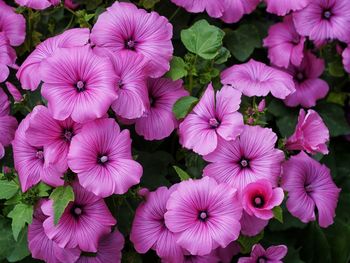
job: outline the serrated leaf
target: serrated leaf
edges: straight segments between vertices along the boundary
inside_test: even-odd
[[[188,73],[186,68],[186,64],[182,58],[174,56],[170,64],[170,71],[166,73],[166,77],[168,77],[175,81],[184,77],[187,76]]]
[[[213,59],[219,54],[219,51],[222,46],[223,42],[223,38],[225,34],[221,29],[215,26],[210,25],[206,20],[199,20],[191,27],[185,30],[181,30],[181,39],[186,48],[191,52],[203,58],[208,60]]]
[[[179,119],[185,118],[186,116],[193,108],[198,101],[198,98],[190,96],[185,96],[176,101],[176,102],[173,107],[173,113],[174,113],[176,118]]]
[[[17,204],[14,208],[8,215],[9,218],[12,218],[12,225],[11,223],[13,235],[15,240],[17,241],[18,236],[27,223],[29,224],[32,222],[33,210],[33,206],[21,203]]]
[[[231,56],[231,55],[230,51],[226,48],[225,47],[221,47],[221,49],[219,51],[218,57],[217,55],[215,59],[215,64],[222,64],[226,62]]]
[[[3,180],[0,180],[0,199],[9,199],[13,197],[18,191],[19,189],[19,185],[14,181],[9,181],[5,179],[1,179]]]
[[[50,199],[53,200],[54,218],[54,224],[56,225],[61,217],[65,209],[71,201],[74,201],[74,193],[72,187],[68,185],[69,186],[61,186],[54,189],[50,196]]]
[[[258,235],[251,237],[241,235],[237,240],[241,247],[241,253],[246,254],[247,254],[251,251],[253,246],[261,241],[264,236],[264,231],[263,231],[258,234]]]
[[[51,187],[41,182],[37,187],[37,188],[39,191],[38,196],[41,197],[45,197],[49,196],[48,190],[49,192],[51,189]]]
[[[173,166],[174,169],[178,175],[181,180],[182,181],[183,181],[187,180],[191,178],[187,172],[183,170],[179,167],[177,166]]]
[[[11,262],[16,262],[21,260],[30,255],[30,253],[28,249],[27,235],[28,229],[26,226],[21,232],[18,238],[18,241],[16,242],[14,247],[11,253],[7,258],[8,261]]]
[[[283,223],[283,211],[281,207],[279,206],[275,207],[273,209],[274,218],[280,222],[281,223]]]

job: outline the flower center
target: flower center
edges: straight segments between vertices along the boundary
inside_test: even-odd
[[[248,160],[244,159],[243,158],[240,162],[241,167],[244,168],[248,167],[249,165],[249,164]]]
[[[135,41],[131,39],[127,40],[125,42],[125,48],[131,50],[135,50],[136,41]]]
[[[263,207],[265,202],[264,203],[264,198],[261,196],[256,196],[253,201],[254,203],[254,207],[259,208]]]
[[[38,150],[36,153],[36,157],[41,160],[45,159],[44,158],[44,154],[42,150]]]
[[[99,160],[100,163],[103,164],[107,162],[108,162],[108,156],[103,155],[103,156],[100,157]]]
[[[209,118],[209,122],[210,128],[214,129],[218,127],[220,125],[219,121],[215,118],[211,118],[210,120]]]
[[[198,215],[198,219],[203,222],[205,222],[207,220],[208,216],[207,212],[205,211],[200,211]]]
[[[117,84],[118,88],[122,88],[124,85],[121,79],[119,80],[118,80]]]
[[[76,85],[75,85],[78,92],[81,92],[85,90],[85,83],[84,82],[80,80],[80,81],[77,82]]]
[[[65,129],[64,132],[63,136],[66,141],[71,141],[72,137],[73,137],[73,133],[72,130],[68,129]]]
[[[267,261],[268,260],[264,257],[260,257],[257,259],[257,263],[266,263]]]
[[[298,45],[300,41],[300,36],[295,36],[292,41],[292,42],[294,45]]]
[[[77,218],[81,215],[83,214],[83,210],[81,206],[79,205],[74,204],[71,209],[70,211],[73,216]]]
[[[327,10],[323,12],[323,17],[328,20],[331,18],[332,14],[330,10]]]
[[[304,74],[302,72],[298,72],[296,76],[297,80],[300,81],[304,80]]]

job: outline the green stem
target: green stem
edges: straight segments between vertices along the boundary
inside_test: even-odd
[[[169,20],[169,22],[173,20],[171,19],[174,19],[176,15],[177,15],[181,8],[179,6],[170,17]]]
[[[76,12],[66,6],[64,6],[64,10],[65,9],[75,16],[79,16],[75,13]]]
[[[136,212],[134,210],[126,198],[124,199],[125,203],[131,212],[134,214]]]

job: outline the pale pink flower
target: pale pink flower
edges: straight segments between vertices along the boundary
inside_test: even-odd
[[[267,249],[266,250],[259,244],[257,244],[253,246],[252,251],[250,257],[243,257],[239,258],[238,263],[283,263],[282,259],[286,256],[288,249],[285,245],[271,246]]]
[[[280,16],[284,16],[290,12],[300,10],[306,7],[312,0],[265,0],[265,1],[267,5],[267,12],[275,14]]]
[[[15,0],[15,2],[21,6],[23,6],[31,8],[37,10],[43,10],[47,8],[52,6],[56,6],[60,4],[61,0]]]
[[[6,81],[10,73],[9,67],[15,67],[16,55],[15,51],[10,45],[5,35],[3,35],[5,34],[0,32],[0,83]]]
[[[210,0],[171,0],[173,3],[186,9],[186,11],[193,13],[198,13],[206,11],[210,17],[218,18],[222,16],[224,12],[226,7],[225,4],[228,4],[224,1]]]
[[[15,102],[19,102],[23,100],[23,97],[21,93],[17,88],[15,85],[8,81],[6,81],[5,84],[7,88],[7,89],[12,96]]]
[[[260,0],[223,0],[224,9],[223,10],[222,15],[220,19],[227,23],[234,23],[239,21],[243,16],[243,15],[248,14],[254,11],[260,2]],[[218,1],[215,2],[219,5],[221,3]]]

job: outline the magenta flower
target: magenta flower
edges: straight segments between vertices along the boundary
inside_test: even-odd
[[[16,54],[14,49],[10,46],[5,34],[0,32],[0,83],[6,81],[10,73],[9,67],[16,67],[15,63],[16,59]]]
[[[13,98],[15,102],[19,102],[23,100],[23,96],[22,95],[15,85],[10,82],[6,81],[5,84],[7,89]]]
[[[318,213],[319,225],[322,227],[327,227],[333,223],[333,220],[340,190],[334,183],[331,176],[330,171],[326,166],[319,163],[304,152],[300,152],[299,154],[290,158],[283,166],[283,170],[281,186],[284,190],[288,192],[287,208],[292,215],[298,218],[305,223],[316,220],[315,211],[315,205]]]
[[[48,107],[55,119],[60,120],[64,120],[70,117],[76,122],[81,123],[100,118],[105,115],[112,103],[117,97],[115,85],[116,81],[112,64],[108,58],[95,55],[89,46],[84,47],[62,48],[56,50],[55,54],[41,63],[41,73],[44,83],[42,90],[42,95],[48,102]]]
[[[73,10],[77,8],[79,5],[75,0],[65,0],[64,3],[64,5],[71,9],[73,9]]]
[[[4,146],[5,147],[6,147],[10,145],[14,137],[16,129],[18,124],[16,118],[13,117],[9,115],[10,113],[10,103],[7,96],[4,91],[0,88],[0,159],[4,158],[5,152]]]
[[[218,18],[222,16],[224,12],[226,7],[225,5],[227,1],[207,0],[171,0],[173,3],[186,9],[186,11],[193,13],[198,13],[206,11],[210,17]]]
[[[204,159],[211,163],[205,167],[203,172],[204,176],[208,176],[213,178],[220,183],[227,183],[240,192],[245,188],[245,186],[260,179],[266,179],[274,186],[276,186],[281,169],[281,164],[284,159],[284,153],[280,150],[274,148],[277,141],[277,135],[270,129],[257,126],[245,126],[241,135],[235,141],[230,141],[220,140],[217,149],[209,155],[204,156]]]
[[[235,241],[233,242],[231,242],[227,247],[223,248],[220,247],[216,249],[216,253],[220,259],[220,262],[225,263],[231,263],[233,256],[239,254],[241,249],[239,243]]]
[[[174,192],[176,185],[171,188],[161,187],[152,193],[144,189],[142,194],[146,200],[140,204],[136,211],[130,235],[130,240],[132,241],[137,252],[141,253],[145,253],[149,250],[152,249],[156,251],[158,256],[161,257],[164,262],[181,262],[183,256],[183,252],[180,246],[176,242],[175,236],[167,227],[164,222],[164,215],[166,212],[166,205],[169,198],[170,194]]]
[[[242,209],[236,195],[236,190],[230,187],[226,184],[219,184],[212,178],[205,177],[199,180],[189,180],[181,182],[176,189],[171,195],[167,203],[167,211],[164,216],[166,225],[169,230],[176,234],[177,242],[180,246],[187,250],[193,255],[198,255],[203,256],[208,254],[214,249],[220,246],[225,247],[238,238],[241,227],[239,221],[242,214]]]
[[[124,50],[141,54],[150,62],[149,66],[151,77],[160,77],[170,69],[170,61],[172,57],[173,49],[171,41],[172,35],[172,26],[165,17],[161,16],[155,12],[148,13],[143,9],[138,9],[134,4],[115,2],[111,7],[107,8],[107,11],[101,14],[98,19],[92,30],[91,36],[91,40],[96,49],[107,49],[117,54]]]
[[[28,246],[30,251],[33,258],[39,259],[49,263],[59,263],[63,262],[68,263],[74,263],[79,257],[81,251],[77,248],[63,248],[59,247],[56,243],[48,238],[44,231],[43,223],[48,217],[43,213],[41,208],[44,202],[48,202],[41,198],[34,212],[33,217],[32,223],[28,227]]]
[[[312,0],[292,0],[294,1],[286,0],[265,0],[265,1],[267,5],[267,12],[275,14],[280,16],[284,16],[290,12],[300,10],[306,7],[311,1]]]
[[[347,48],[346,47],[342,53],[343,61],[344,68],[346,72],[350,73],[350,45],[348,45]]]
[[[255,263],[259,262],[260,263],[264,262],[269,263],[283,263],[282,259],[286,256],[288,249],[285,245],[271,246],[266,250],[259,244],[257,244],[253,246],[252,251],[250,257],[243,257],[239,258],[238,263]]]
[[[220,259],[218,255],[217,254],[216,250],[213,250],[210,254],[204,255],[203,256],[199,255],[191,255],[190,253],[186,253],[183,257],[182,261],[179,262],[184,263],[216,263],[220,262]],[[175,262],[170,260],[168,261],[165,260],[164,263],[175,263]]]
[[[241,233],[245,236],[247,236],[252,237],[257,235],[268,225],[269,221],[270,220],[265,220],[257,217],[253,215],[252,216],[243,210],[242,216],[240,220],[241,226]]]
[[[96,254],[92,256],[86,255],[81,255],[79,259],[75,263],[112,263],[121,262],[122,255],[121,251],[124,245],[124,238],[122,234],[116,229],[113,233],[107,234],[101,237],[98,244],[98,250]]]
[[[233,23],[237,22],[242,18],[244,14],[248,14],[254,11],[259,3],[260,3],[260,0],[248,0],[250,1],[242,0],[235,1],[231,0],[224,0],[224,7],[221,18],[220,19],[227,23]],[[216,1],[217,5],[218,5],[219,1]]]
[[[131,150],[131,141],[129,131],[125,130],[121,131],[115,120],[106,118],[93,121],[84,125],[80,133],[73,137],[68,155],[68,164],[72,171],[78,174],[80,184],[87,190],[101,197],[106,197],[115,194],[124,194],[130,187],[139,183],[142,175],[142,166],[132,159]]]
[[[86,191],[75,181],[73,188],[75,196],[75,200],[69,203],[57,225],[54,225],[54,219],[53,202],[50,200],[42,205],[42,212],[48,217],[43,224],[44,229],[47,236],[61,247],[70,248],[78,248],[87,252],[98,252],[98,242],[102,236],[111,232],[111,226],[115,225],[116,221],[111,214],[103,199],[96,196],[92,193]]]
[[[10,6],[9,6],[2,0],[0,0],[0,33],[4,33],[5,36],[8,40],[11,46],[18,46],[22,44],[24,42],[26,33],[26,25],[25,18],[20,14],[15,13],[15,9]]]
[[[242,132],[243,126],[243,117],[238,111],[241,101],[241,93],[238,91],[230,87],[224,87],[219,91],[215,95],[213,87],[210,83],[199,102],[192,111],[179,126],[180,142],[184,148],[193,149],[194,152],[204,155],[211,153],[217,148],[219,138],[221,138],[228,141],[233,140]]]
[[[287,73],[274,68],[268,66],[263,63],[251,59],[250,61],[244,64],[239,65],[235,65],[223,71],[221,75],[221,83],[225,86],[232,86],[236,89],[240,91],[245,95],[250,97],[255,96],[267,96],[270,91],[274,97],[278,98],[283,99],[295,91],[295,87],[293,81],[292,76]]]
[[[329,87],[327,82],[319,78],[322,74],[325,67],[323,59],[318,58],[310,52],[305,52],[304,57],[302,61],[300,66],[296,67],[291,65],[287,70],[294,78],[295,87],[296,91],[285,98],[284,102],[287,106],[294,107],[300,105],[304,107],[308,108],[312,107],[316,105],[316,101],[325,97],[329,91]]]
[[[26,131],[26,136],[27,140],[32,146],[44,148],[44,157],[46,164],[50,164],[59,165],[64,170],[68,169],[67,160],[67,156],[70,144],[73,137],[80,132],[82,125],[74,122],[71,118],[69,118],[63,121],[59,121],[54,119],[47,108],[41,105],[35,107],[32,111],[28,129]]]
[[[311,154],[315,154],[318,152],[324,154],[328,154],[328,149],[326,144],[329,140],[329,131],[327,127],[318,113],[313,110],[308,110],[307,114],[302,108],[299,113],[298,122],[294,134],[287,139],[286,148],[289,150],[300,150],[305,151]]]
[[[284,193],[282,188],[276,187],[278,188],[273,188],[269,180],[262,179],[249,184],[244,188],[242,195],[242,204],[244,209],[249,215],[254,216],[264,220],[268,220],[273,218],[274,216],[272,209],[277,206],[281,204],[284,198]]]
[[[15,134],[15,138],[12,143],[13,149],[14,164],[19,176],[20,185],[23,192],[27,191],[31,187],[42,181],[52,186],[56,187],[64,184],[62,177],[65,170],[63,167],[51,164],[47,164],[45,158],[46,155],[43,147],[36,147],[31,145],[28,141],[26,134],[26,132],[29,126],[30,120],[32,114],[28,114],[24,120],[20,123],[18,128]]]
[[[187,96],[189,93],[184,89],[182,80],[172,81],[171,79],[163,78],[158,79],[148,79],[147,83],[149,102],[150,107],[141,118],[135,120],[135,126],[136,132],[147,140],[160,140],[169,136],[174,130],[178,126],[178,122],[175,117],[172,110],[176,101],[182,97]]]
[[[294,13],[293,16],[296,29],[300,35],[307,36],[312,40],[319,42],[327,40],[337,39],[341,41],[348,42],[350,39],[350,2],[347,0],[312,0],[310,4],[303,9]]]
[[[28,7],[37,10],[43,10],[49,7],[59,5],[61,1],[59,0],[15,0],[15,1],[18,5]]]
[[[16,76],[20,81],[23,89],[32,90],[32,91],[36,90],[39,86],[43,78],[41,75],[41,63],[49,57],[53,55],[57,48],[62,48],[79,47],[88,44],[90,32],[88,28],[77,28],[68,30],[61,34],[57,36],[46,39],[45,41],[39,44],[36,48],[26,59],[20,67],[18,71]]]
[[[272,25],[269,29],[269,34],[264,40],[264,47],[268,47],[268,56],[271,63],[280,67],[288,68],[290,64],[297,66],[301,64],[303,56],[304,45],[306,38],[301,36],[296,32],[293,21],[292,17],[293,16],[289,15],[284,18],[283,22]]]

